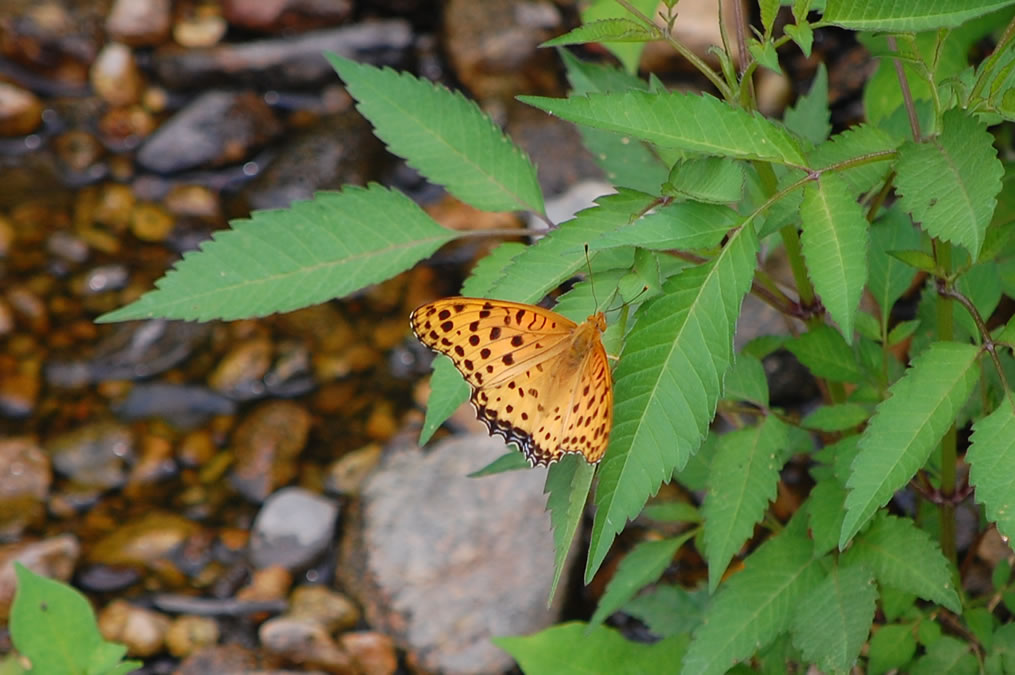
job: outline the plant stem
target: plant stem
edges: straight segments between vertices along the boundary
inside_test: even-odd
[[[957,431],[954,421],[941,441],[940,452],[940,491],[944,498],[939,506],[940,542],[943,554],[953,565],[957,564],[955,509],[949,498],[955,491],[957,455]],[[944,342],[954,339],[953,305],[950,297],[938,294],[936,301],[938,338]],[[936,241],[935,248],[938,268],[943,271],[945,278],[951,273],[951,248],[948,242]]]

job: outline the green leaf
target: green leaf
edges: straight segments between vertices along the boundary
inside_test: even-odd
[[[15,648],[32,662],[32,673],[84,674],[92,663],[114,665],[108,660],[111,654],[118,653],[117,662],[125,650],[121,647],[104,642],[98,630],[94,613],[86,597],[70,586],[36,574],[16,561],[14,565],[17,582],[17,589],[11,611],[10,622],[11,638]],[[136,662],[127,662],[122,665],[135,669],[143,665]]]
[[[813,45],[814,34],[810,24],[805,22],[794,25],[790,24],[784,26],[784,31],[797,45],[801,50],[805,57],[810,58]]]
[[[864,423],[870,415],[870,410],[865,406],[854,403],[844,403],[838,404],[821,406],[805,417],[802,423],[806,428],[830,432],[847,430]]]
[[[548,495],[547,508],[550,513],[555,547],[555,559],[554,576],[549,594],[548,603],[552,601],[563,571],[575,535],[582,520],[596,468],[575,455],[565,455],[561,460],[550,467],[547,473],[545,491]]]
[[[937,262],[933,257],[924,251],[916,250],[891,250],[886,252],[892,257],[915,270],[918,270],[937,275]]]
[[[944,113],[942,134],[923,143],[906,142],[899,150],[896,183],[902,205],[930,235],[965,247],[975,259],[979,254],[1002,185],[1001,180],[1004,171],[993,144],[993,137],[981,123],[961,110],[954,109]]]
[[[651,504],[646,505],[641,514],[643,517],[658,521],[667,522],[681,522],[698,523],[704,520],[696,507],[690,503],[675,501],[664,502]]]
[[[590,251],[630,246],[635,246],[656,250],[685,249],[700,249],[716,246],[728,232],[743,221],[743,217],[727,206],[686,201],[673,203],[653,211],[629,224],[607,232],[589,244]]]
[[[766,374],[763,365],[759,359],[741,353],[724,378],[724,391],[723,398],[729,400],[738,400],[747,401],[766,408],[769,403],[769,392]]]
[[[591,93],[585,96],[557,99],[533,96],[519,96],[519,100],[578,124],[614,131],[666,147],[704,154],[765,161],[801,166],[805,164],[799,144],[784,128],[759,115],[734,108],[711,96],[675,92],[653,93],[631,91],[623,93]]]
[[[868,289],[880,308],[881,323],[886,323],[895,303],[911,285],[916,273],[912,266],[889,254],[890,251],[915,250],[919,248],[921,241],[920,233],[912,224],[908,216],[899,209],[893,208],[871,226],[871,235],[872,245],[869,252],[869,270]]]
[[[591,625],[601,624],[604,620],[630,600],[643,588],[657,581],[671,563],[677,550],[693,536],[692,532],[678,537],[655,541],[647,540],[639,543],[621,559],[616,571],[607,586],[589,623]]]
[[[444,87],[408,74],[357,63],[329,52],[325,56],[345,83],[348,91],[357,100],[357,110],[373,124],[375,135],[383,141],[391,152],[403,158],[430,181],[443,186],[456,197],[480,210],[495,211],[527,210],[540,215],[544,210],[543,198],[534,166],[524,152],[511,141],[477,105],[458,92],[451,92]]]
[[[766,34],[770,34],[772,30],[780,4],[779,0],[759,0],[759,6],[763,28]]]
[[[703,675],[724,673],[736,663],[768,644],[788,628],[802,598],[821,582],[824,575],[820,561],[814,558],[811,542],[805,536],[794,536],[785,531],[764,544],[746,560],[744,568],[725,583],[707,609],[704,622],[694,633],[692,642],[684,659],[682,672]]]
[[[876,607],[877,592],[871,573],[861,566],[844,566],[832,569],[826,578],[805,596],[793,620],[791,630],[794,644],[810,662],[825,672],[846,672],[853,666],[868,636]]]
[[[971,444],[966,457],[970,467],[969,483],[974,486],[976,501],[984,505],[988,519],[997,523],[998,531],[1008,539],[1015,535],[1015,510],[1012,505],[1015,500],[1015,405],[1015,399],[1009,394],[990,415],[974,422]]]
[[[837,480],[830,478],[818,482],[811,490],[806,502],[809,528],[813,539],[816,555],[822,555],[834,549],[837,545],[839,532],[844,515],[843,508],[846,496],[846,490]]]
[[[697,157],[674,164],[664,188],[665,194],[713,204],[724,204],[736,202],[741,199],[744,189],[745,176],[743,164],[720,157]]]
[[[753,59],[761,66],[775,73],[780,74],[782,73],[777,53],[774,44],[770,41],[765,41],[763,44],[753,39],[748,42],[748,49]]]
[[[937,0],[931,3],[924,0],[894,0],[890,2],[875,2],[851,0],[827,0],[823,19],[841,27],[856,30],[900,32],[920,32],[955,27],[971,19],[1012,4],[1012,0]]]
[[[678,467],[683,467],[704,438],[721,393],[722,377],[732,361],[732,338],[743,297],[750,288],[759,243],[749,220],[726,244],[714,261],[681,272],[663,285],[663,294],[640,308],[615,373],[614,423],[610,446],[600,466],[596,500],[597,510],[592,532],[586,580],[591,578],[604,558],[615,536]]]
[[[874,675],[878,675],[894,669],[905,670],[904,666],[910,662],[915,654],[916,644],[912,626],[903,624],[888,624],[880,627],[871,637],[868,655],[868,672]]]
[[[702,588],[693,592],[677,586],[659,585],[634,598],[623,607],[624,612],[642,621],[651,632],[661,637],[668,637],[683,633],[689,633],[700,625],[709,594]]]
[[[828,84],[827,69],[822,61],[818,66],[815,76],[808,93],[800,97],[794,106],[787,108],[784,114],[783,121],[787,128],[810,141],[816,145],[821,143],[827,139],[831,130],[830,113],[828,98]]]
[[[783,449],[787,443],[788,429],[777,417],[770,415],[760,425],[724,434],[720,438],[718,451],[712,462],[709,478],[709,492],[705,499],[702,510],[705,518],[704,546],[709,572],[709,591],[714,592],[731,559],[753,533],[755,524],[761,521],[771,501],[776,498],[779,473],[784,459]]]
[[[895,158],[896,143],[888,134],[874,126],[861,124],[837,134],[815,148],[809,155],[810,166],[817,170],[826,170],[834,166],[834,171],[847,182],[849,193],[854,194],[866,193],[876,186],[884,182],[892,167],[891,163]],[[860,158],[876,158],[881,161],[869,161],[861,162],[849,168],[840,168],[843,163]]]
[[[793,339],[786,342],[785,347],[816,376],[834,381],[857,382],[863,378],[857,362],[856,355],[839,332],[827,325],[819,324]]]
[[[623,42],[645,42],[655,39],[656,32],[637,22],[623,18],[613,18],[588,22],[562,35],[542,43],[540,47],[552,47],[610,41]]]
[[[933,344],[916,358],[901,379],[890,388],[888,399],[881,403],[860,441],[860,452],[854,462],[848,484],[850,491],[846,504],[847,512],[840,538],[840,548],[844,549],[850,540],[885,503],[915,475],[950,426],[979,378],[978,349],[970,344],[940,342]]]
[[[618,631],[599,625],[589,625],[579,622],[569,622],[556,625],[530,636],[518,637],[495,637],[491,639],[494,644],[508,652],[518,663],[523,672],[532,674],[545,673],[615,673],[619,675],[634,675],[655,670],[661,664],[678,663],[687,647],[687,636],[676,636],[651,644],[638,643],[627,640]]]
[[[838,323],[847,342],[852,342],[854,317],[867,279],[868,224],[855,196],[848,192],[846,183],[835,174],[827,174],[805,186],[800,212],[803,228],[801,242],[810,278],[830,316]]]
[[[877,342],[881,342],[881,324],[878,319],[865,311],[860,310],[856,315],[855,320],[855,331],[863,338]]]
[[[341,192],[320,192],[313,200],[296,202],[286,210],[255,211],[250,219],[232,221],[233,229],[214,233],[213,238],[201,244],[199,251],[187,252],[177,266],[156,282],[157,288],[131,304],[97,318],[98,323],[158,317],[205,321],[212,319],[232,320],[294,310],[347,294],[401,273],[459,235],[438,225],[407,197],[374,184],[365,189],[350,187]]]
[[[966,641],[945,635],[929,646],[926,654],[918,659],[910,671],[911,675],[938,675],[943,672],[952,675],[973,675],[979,672],[979,668],[977,660],[973,653],[971,644]]]
[[[842,555],[843,564],[860,564],[873,571],[879,583],[910,593],[939,604],[957,613],[961,610],[961,603],[954,587],[948,563],[938,546],[927,533],[917,527],[912,519],[881,514],[874,521],[869,529],[855,539],[851,548]]]
[[[616,56],[627,72],[632,73],[636,72],[645,45],[641,42],[610,41],[603,43],[603,46]],[[628,17],[628,10],[612,0],[594,0],[581,11],[582,22],[587,24],[599,20],[604,20],[616,17]],[[655,0],[632,0],[631,5],[646,15],[650,16],[654,15]]]
[[[988,666],[987,672],[999,672],[1008,673],[1015,672],[1015,623],[1006,623],[995,630],[992,641],[992,653],[988,655],[988,664],[992,661],[998,664],[997,670],[991,671]]]
[[[913,335],[920,325],[920,320],[903,321],[892,328],[888,335],[888,346],[895,346]]]
[[[512,471],[531,468],[528,462],[521,453],[514,451],[509,451],[486,465],[486,466],[467,475],[470,478],[477,478]]]

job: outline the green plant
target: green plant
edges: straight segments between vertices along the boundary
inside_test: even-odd
[[[826,0],[819,20],[806,0],[792,2],[793,24],[773,35],[778,0],[760,0],[761,29],[728,26],[743,49],[740,61],[720,49],[715,71],[650,22],[632,2],[619,1],[623,13],[586,24],[549,45],[604,41],[631,67],[645,41],[662,40],[690,59],[712,83],[720,97],[669,92],[624,70],[584,63],[562,50],[573,92],[567,99],[521,97],[532,105],[576,124],[618,189],[531,245],[503,244],[478,264],[462,294],[535,302],[589,266],[599,287],[616,288],[629,307],[603,338],[615,354],[615,418],[610,447],[598,470],[571,456],[551,467],[547,481],[559,572],[595,479],[595,514],[585,579],[591,580],[626,521],[642,514],[692,525],[684,537],[640,543],[621,563],[588,627],[558,626],[539,635],[498,641],[530,672],[557,672],[561,659],[592,672],[608,662],[633,673],[682,660],[684,673],[720,673],[751,657],[759,668],[782,670],[789,661],[845,672],[863,655],[870,671],[1011,670],[1015,637],[1002,612],[1015,610],[1008,565],[993,576],[1000,604],[963,594],[957,567],[955,506],[968,495],[958,477],[959,429],[973,428],[966,459],[977,502],[1005,537],[1015,535],[1015,398],[1012,394],[1014,325],[987,328],[1003,294],[1015,298],[1014,190],[1003,190],[1015,174],[998,156],[988,127],[1015,120],[1015,26],[1009,0],[907,0],[881,3]],[[401,194],[373,185],[320,195],[287,209],[255,213],[185,257],[149,294],[100,320],[145,318],[232,319],[289,310],[352,292],[409,268],[454,238],[496,234],[446,231]],[[329,56],[379,138],[431,180],[480,210],[526,210],[547,219],[530,160],[464,97],[408,76]],[[779,69],[777,47],[811,50],[813,31],[827,25],[853,30],[881,62],[863,90],[867,122],[831,136],[824,68],[780,123],[755,113],[752,77],[759,68]],[[771,408],[761,358],[780,347],[790,349],[823,385],[825,404],[801,421]],[[733,336],[742,301],[749,292],[802,323],[801,334],[759,338],[734,355]],[[807,456],[814,487],[789,522],[781,524],[767,512],[784,465],[793,457]],[[469,394],[449,360],[437,360],[423,442]],[[708,588],[690,591],[657,582],[676,550],[692,539],[708,563]],[[629,643],[599,624],[617,608],[639,617],[664,640],[652,646]],[[785,250],[796,286],[786,293],[759,264],[762,248]],[[645,503],[669,480],[708,494],[702,505]],[[556,310],[580,321],[595,307],[586,281],[560,297]],[[925,279],[916,318],[895,324],[889,312],[918,276]],[[893,515],[885,505],[909,484],[921,499],[916,515]],[[736,575],[721,579],[759,524],[767,534]],[[996,49],[980,63],[968,63],[970,48],[993,34]],[[708,430],[717,411],[738,428],[720,436]],[[908,366],[892,355],[908,339]],[[865,291],[876,305],[870,311],[859,304]]]
[[[79,592],[66,584],[37,575],[19,563],[15,563],[17,590],[12,607],[10,622],[11,637],[16,650],[31,661],[31,670],[25,671],[11,662],[6,663],[7,670],[2,672],[74,675],[125,675],[144,665],[137,661],[122,661],[127,647],[103,640],[99,632],[94,613],[87,599]]]

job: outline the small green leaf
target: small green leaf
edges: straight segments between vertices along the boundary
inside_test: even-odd
[[[859,311],[855,318],[855,331],[862,337],[875,342],[881,342],[881,325],[878,319],[865,311]]]
[[[646,42],[655,39],[657,31],[651,29],[640,23],[624,18],[614,18],[588,22],[562,35],[542,43],[540,47],[552,47],[610,41],[619,42]]]
[[[787,342],[785,346],[791,352],[816,376],[834,381],[857,382],[862,379],[862,373],[859,368],[854,351],[845,341],[840,333],[827,325],[820,324],[811,328],[807,332]]]
[[[912,336],[921,323],[919,320],[902,321],[893,327],[888,336],[888,346],[894,346],[900,343],[906,339]]]
[[[662,663],[678,663],[687,648],[687,637],[679,635],[651,644],[638,643],[627,640],[618,631],[599,625],[589,625],[579,622],[570,622],[556,625],[529,636],[519,637],[495,637],[491,639],[494,644],[508,652],[518,663],[524,673],[597,673],[602,672],[630,675],[654,671]]]
[[[855,427],[866,422],[871,413],[867,407],[853,403],[842,403],[844,404],[827,405],[820,407],[805,417],[802,424],[807,428],[822,431],[841,431]]]
[[[974,486],[976,501],[984,505],[987,518],[997,523],[998,531],[1008,539],[1015,535],[1015,510],[1012,505],[1015,493],[1015,400],[1009,393],[990,415],[974,422],[970,448],[967,453],[967,461],[970,465],[969,483]]]
[[[791,24],[784,26],[785,33],[798,45],[805,57],[810,58],[814,37],[813,30],[809,23],[799,23],[795,25]]]
[[[868,530],[856,538],[852,546],[842,557],[843,564],[860,564],[873,571],[879,583],[917,595],[922,598],[939,604],[955,612],[961,611],[961,604],[953,584],[949,565],[937,544],[910,519],[883,514],[876,518]]]
[[[692,532],[678,537],[656,541],[648,540],[639,543],[623,557],[600,600],[595,612],[589,621],[590,625],[599,625],[610,615],[630,600],[643,588],[657,581],[661,575],[672,562],[673,557],[680,546],[693,536]]]
[[[748,49],[754,59],[758,64],[767,69],[778,74],[782,74],[782,71],[774,44],[770,41],[766,41],[761,43],[753,39],[748,42]]]
[[[879,508],[888,502],[894,492],[903,487],[923,464],[965,403],[979,377],[978,350],[975,346],[957,343],[941,342],[933,344],[916,358],[901,379],[891,387],[888,399],[881,403],[861,439],[860,452],[854,462],[848,484],[850,492],[846,505],[847,513],[840,538],[840,548],[844,548],[851,538],[860,530]]]
[[[854,664],[866,640],[874,617],[877,593],[871,573],[861,566],[835,567],[825,579],[804,597],[793,620],[791,629],[794,644],[809,661],[825,672],[846,672]]]
[[[815,76],[808,93],[800,97],[793,106],[787,109],[784,114],[784,124],[791,130],[807,139],[816,145],[821,143],[827,139],[831,130],[830,113],[828,98],[828,80],[826,67],[822,61],[818,66]],[[793,26],[786,26],[787,31]]]
[[[575,455],[567,455],[548,469],[544,492],[548,493],[547,508],[550,513],[555,547],[555,570],[547,604],[551,603],[562,574],[575,535],[582,520],[596,468]]]
[[[403,158],[429,180],[444,187],[461,200],[481,210],[494,211],[527,210],[541,215],[544,209],[542,192],[537,179],[535,167],[524,152],[514,144],[478,106],[458,92],[451,92],[444,87],[408,74],[357,63],[329,52],[325,56],[346,84],[347,90],[357,101],[357,110],[373,124],[375,135],[383,141],[393,153]]]
[[[643,42],[607,41],[602,45],[616,56],[629,74],[637,71],[640,58],[645,46]],[[587,24],[595,21],[628,16],[628,9],[611,0],[592,0],[581,12],[582,21]],[[630,4],[644,15],[653,16],[656,4],[655,0],[633,0]]]
[[[951,675],[974,675],[979,672],[978,662],[972,651],[972,646],[969,642],[945,635],[928,646],[926,654],[918,659],[909,672],[913,675],[937,675],[941,673],[947,673]]]
[[[724,383],[724,399],[731,400],[741,400],[750,402],[766,408],[769,402],[769,393],[767,379],[764,367],[759,359],[741,354],[727,374]]]
[[[660,584],[630,600],[623,608],[624,612],[637,618],[648,626],[649,630],[661,637],[668,637],[683,633],[689,633],[700,625],[709,594],[703,589],[689,591],[681,587]]]
[[[780,4],[779,0],[760,0],[759,5],[762,21],[762,25],[766,35],[770,35],[779,9]]]
[[[635,246],[656,250],[685,249],[700,249],[716,246],[729,231],[743,222],[743,217],[727,206],[689,201],[676,202],[660,208],[614,230],[606,232],[589,243],[590,251],[631,246]]]
[[[915,269],[923,271],[932,274],[937,274],[937,264],[933,257],[923,251],[915,250],[888,250],[888,255]]]
[[[743,195],[745,177],[743,164],[720,157],[698,157],[679,162],[674,165],[663,188],[665,194],[713,204],[727,204],[739,201]]]
[[[502,455],[482,468],[469,474],[468,478],[477,478],[512,471],[526,469],[530,468],[529,463],[522,454],[516,451],[511,451]]]
[[[971,19],[1012,4],[1012,0],[939,0],[933,3],[922,0],[894,0],[890,2],[858,2],[854,0],[827,0],[824,15],[824,20],[841,27],[856,30],[895,32],[921,32],[956,27]]]
[[[642,516],[654,520],[666,522],[683,522],[698,523],[704,519],[696,507],[689,503],[676,501],[670,501],[668,502],[656,503],[646,505],[642,512]]]
[[[880,219],[873,224],[870,231],[872,244],[869,254],[869,273],[868,288],[880,309],[881,322],[887,323],[893,304],[910,288],[917,271],[910,265],[889,253],[893,251],[907,250],[917,253],[921,238],[919,231],[913,226],[909,216],[897,208],[892,208]],[[931,257],[932,271],[934,261]]]
[[[965,247],[975,260],[979,254],[1002,184],[1003,168],[993,144],[994,138],[980,122],[959,108],[944,113],[941,135],[922,143],[906,143],[900,148],[896,168],[896,184],[902,205],[930,235]]]
[[[903,624],[888,624],[880,627],[871,637],[868,655],[869,663],[869,672],[873,675],[880,675],[894,669],[904,671],[906,666],[912,659],[916,651],[916,641],[913,634],[914,630],[912,626]]]

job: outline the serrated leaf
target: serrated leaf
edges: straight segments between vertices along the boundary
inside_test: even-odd
[[[844,515],[843,507],[846,496],[846,490],[836,479],[830,478],[818,482],[811,490],[806,502],[809,528],[814,542],[815,555],[822,555],[834,549],[837,545],[839,532]]]
[[[868,313],[861,310],[856,314],[855,321],[855,330],[861,337],[873,342],[880,342],[882,337],[881,330],[881,324],[879,319]]]
[[[521,470],[530,468],[529,464],[522,454],[513,450],[502,455],[482,468],[467,475],[470,478],[478,478],[516,470]]]
[[[702,516],[696,507],[690,503],[675,501],[664,502],[651,504],[646,505],[642,512],[642,516],[649,519],[666,522],[686,522],[697,523],[702,521]]]
[[[661,637],[668,637],[683,633],[689,633],[700,624],[708,598],[708,593],[703,589],[689,591],[680,587],[661,584],[639,595],[624,605],[623,611],[645,623],[651,632]]]
[[[868,224],[855,196],[848,192],[846,183],[835,174],[827,174],[805,186],[800,212],[802,227],[801,243],[810,278],[830,316],[838,323],[847,342],[852,343],[854,317],[867,279]]]
[[[850,429],[864,423],[870,415],[870,410],[865,406],[854,403],[843,403],[839,404],[821,406],[805,417],[802,423],[806,428],[829,432],[840,431]]]
[[[741,355],[751,357],[757,359],[763,359],[779,349],[784,347],[789,337],[785,335],[762,335],[752,339],[745,345],[741,348]]]
[[[407,163],[432,182],[443,186],[457,198],[481,210],[494,211],[527,210],[540,215],[544,210],[543,197],[534,166],[524,152],[509,139],[477,105],[458,92],[451,92],[444,87],[408,74],[357,63],[329,52],[325,56],[345,83],[348,91],[357,101],[357,110],[372,123],[375,135],[383,141],[391,152],[406,159]]]
[[[902,205],[930,235],[965,247],[977,259],[1002,185],[1001,180],[1004,171],[993,144],[993,137],[982,124],[962,110],[954,109],[944,113],[942,134],[923,143],[906,143],[900,148],[896,168],[896,185]]]
[[[730,578],[720,590],[706,611],[704,622],[695,632],[690,646],[684,659],[682,672],[699,675],[720,674],[766,645],[788,628],[802,598],[821,582],[824,575],[820,561],[814,558],[811,542],[803,536],[794,536],[785,531],[764,544],[746,560],[743,570]]]
[[[620,61],[626,71],[633,74],[637,71],[640,59],[645,47],[644,43],[638,42],[608,41],[601,44]],[[626,17],[629,13],[627,8],[611,0],[593,0],[581,10],[581,16],[584,23],[617,17]],[[645,15],[654,16],[655,0],[631,0],[630,5]]]
[[[879,307],[882,323],[887,323],[891,310],[895,303],[911,285],[916,274],[915,269],[888,252],[892,251],[919,249],[921,239],[919,231],[913,226],[908,216],[899,209],[893,208],[871,226],[871,237],[872,243],[869,253],[869,268],[868,289]]]
[[[863,194],[884,181],[891,169],[897,143],[887,133],[876,127],[865,124],[860,124],[837,134],[815,148],[809,155],[810,166],[817,170],[822,170],[854,159],[866,157],[878,157],[881,161],[864,162],[845,169],[836,167],[835,171],[848,185],[847,191],[852,194]]]
[[[427,257],[458,234],[437,224],[407,197],[374,184],[367,188],[349,187],[340,192],[319,192],[312,200],[296,202],[287,209],[254,212],[250,219],[232,220],[232,229],[217,232],[197,250],[186,253],[181,261],[155,284],[157,288],[131,304],[97,318],[98,323],[158,317],[205,321],[213,319],[232,320],[289,311],[333,299],[394,276]]]
[[[640,542],[621,559],[616,571],[607,586],[589,623],[591,625],[601,624],[604,620],[630,600],[643,588],[657,581],[672,561],[673,557],[680,546],[693,536],[693,532],[677,537],[656,541],[648,540]]]
[[[582,519],[595,472],[595,467],[573,455],[565,455],[561,460],[550,467],[547,473],[545,491],[548,495],[547,508],[550,513],[555,547],[554,575],[548,599],[548,604],[552,601],[563,571],[575,534]]]
[[[961,603],[954,587],[948,563],[937,544],[910,519],[881,514],[874,521],[869,529],[855,539],[852,546],[842,556],[842,564],[861,564],[871,570],[880,583],[913,594],[957,612],[961,611]]]
[[[814,34],[810,24],[803,22],[795,24],[791,24],[784,26],[784,31],[797,45],[806,58],[810,58],[813,46]]]
[[[970,467],[969,483],[975,487],[975,497],[977,502],[984,505],[988,519],[997,523],[998,531],[1007,538],[1015,537],[1015,510],[1013,506],[1015,497],[1015,402],[1010,393],[990,415],[974,422],[971,444],[966,457]]]
[[[722,157],[698,157],[676,163],[671,170],[664,188],[666,194],[713,204],[725,204],[739,201],[743,195],[745,181],[744,166],[739,162],[734,162]]]
[[[704,438],[721,393],[721,378],[733,360],[732,339],[742,300],[750,287],[758,246],[751,221],[731,237],[714,261],[687,270],[665,282],[662,294],[640,308],[615,373],[615,395],[614,422],[610,447],[600,466],[596,498],[597,510],[592,532],[586,580],[590,579],[604,558],[615,536],[678,467],[682,467]]]
[[[590,250],[595,251],[619,247],[636,246],[653,250],[698,249],[716,246],[729,231],[744,221],[733,209],[725,206],[688,201],[676,202],[655,210],[629,224],[607,232],[589,244]]]
[[[857,358],[853,350],[838,331],[824,324],[811,327],[808,331],[786,342],[785,347],[796,356],[798,360],[810,369],[814,376],[834,381],[859,382],[862,378],[862,373],[857,363]]]
[[[562,35],[542,43],[540,47],[552,47],[610,41],[621,42],[645,42],[656,38],[656,31],[651,29],[640,23],[624,18],[613,18],[588,22]]]
[[[909,267],[932,274],[937,274],[937,262],[932,256],[923,251],[917,250],[888,250],[887,254]]]
[[[894,669],[901,669],[912,660],[916,650],[916,643],[912,626],[903,624],[888,624],[880,627],[871,637],[868,655],[869,672],[875,675],[880,675]]]
[[[653,671],[661,663],[676,663],[683,655],[687,645],[687,636],[676,636],[651,644],[638,643],[627,640],[618,631],[602,626],[588,626],[581,622],[569,622],[556,625],[534,634],[522,637],[495,637],[491,639],[494,644],[508,652],[518,663],[524,673],[595,673],[604,672],[629,675]]]
[[[805,138],[816,145],[826,140],[831,130],[830,114],[828,94],[828,81],[827,70],[823,62],[820,62],[808,93],[799,97],[794,106],[787,108],[784,114],[783,121],[787,128]]]
[[[1012,4],[1012,0],[938,0],[934,2],[923,0],[894,0],[890,2],[869,2],[853,0],[827,0],[823,20],[841,27],[856,30],[900,32],[921,32],[944,28],[956,27],[970,19],[980,16]]]
[[[560,99],[520,95],[519,100],[575,123],[622,133],[663,146],[702,154],[767,161],[798,166],[805,165],[799,143],[782,127],[759,115],[734,108],[710,96],[676,92],[654,93],[634,91],[622,93],[591,93],[585,96]]]
[[[804,597],[792,623],[791,631],[794,644],[810,662],[825,672],[846,672],[854,664],[867,638],[876,608],[877,591],[871,573],[861,566],[843,566],[832,569],[826,578]]]
[[[928,645],[926,654],[917,660],[910,671],[911,675],[937,675],[941,673],[947,673],[951,675],[974,675],[979,672],[978,662],[972,651],[971,645],[965,641],[946,635]]]
[[[741,400],[750,402],[766,408],[769,403],[769,390],[764,366],[759,359],[741,353],[725,377],[723,398],[730,400]]]
[[[771,41],[765,41],[763,44],[753,39],[748,42],[748,49],[753,59],[761,66],[777,74],[782,74],[777,52],[774,45]]]
[[[709,592],[714,591],[732,558],[754,531],[754,526],[763,518],[769,503],[776,498],[778,477],[788,433],[787,426],[771,414],[758,426],[724,434],[720,438],[718,451],[712,462],[709,478],[709,491],[702,508],[705,521],[704,544],[709,573]]]
[[[850,490],[846,505],[847,513],[840,538],[840,548],[844,549],[850,540],[885,503],[915,475],[955,419],[979,378],[978,348],[967,344],[939,342],[933,344],[916,358],[901,379],[889,389],[889,398],[880,404],[860,440],[860,451],[855,460],[847,486]]]

